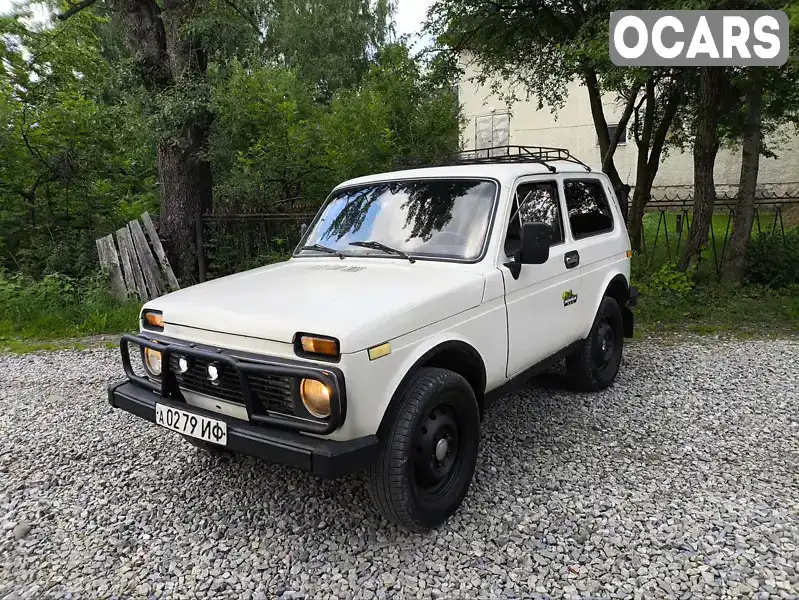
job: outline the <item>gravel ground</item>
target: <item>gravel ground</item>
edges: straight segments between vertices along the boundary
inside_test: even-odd
[[[424,535],[409,534],[384,523],[373,514],[360,475],[332,482],[246,457],[219,458],[206,455],[177,436],[107,406],[104,387],[122,372],[115,352],[103,350],[0,357],[0,598],[301,598],[440,597],[799,598],[799,344],[795,341],[712,342],[707,339],[674,343],[648,341],[629,346],[619,381],[612,389],[593,396],[571,393],[550,378],[546,385],[507,396],[488,413],[477,474],[462,509],[440,530]]]

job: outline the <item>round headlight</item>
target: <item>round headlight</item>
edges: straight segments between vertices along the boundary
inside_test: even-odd
[[[144,348],[144,365],[150,375],[157,377],[161,375],[162,369],[162,357],[161,352],[150,348]]]
[[[300,392],[301,398],[306,409],[313,416],[319,418],[327,418],[330,414],[330,391],[327,386],[318,380],[308,379],[302,379],[300,385]]]

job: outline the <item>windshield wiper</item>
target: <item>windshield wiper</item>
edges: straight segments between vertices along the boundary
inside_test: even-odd
[[[341,252],[332,248],[319,244],[311,244],[313,245],[304,246],[300,248],[301,251],[306,250],[313,250],[337,255],[340,259],[344,259],[345,255]]]
[[[352,242],[348,245],[370,248],[371,249],[381,250],[387,253],[398,255],[406,259],[411,263],[414,263],[416,259],[402,251],[388,246],[378,241],[355,241],[357,242]]]

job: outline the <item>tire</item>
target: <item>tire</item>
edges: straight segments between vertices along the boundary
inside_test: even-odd
[[[188,436],[183,437],[192,445],[199,449],[218,456],[228,456],[233,455],[231,451],[225,447],[209,443],[199,439]]]
[[[425,367],[418,370],[404,387],[384,433],[380,437],[377,456],[369,471],[369,493],[378,510],[387,520],[412,531],[426,531],[443,523],[458,509],[470,486],[477,460],[480,430],[480,415],[474,391],[463,377],[446,369]]]
[[[598,391],[606,388],[614,382],[620,366],[623,348],[624,330],[622,315],[617,300],[605,295],[600,305],[588,338],[584,340],[580,348],[566,358],[567,375],[579,390],[586,391]]]

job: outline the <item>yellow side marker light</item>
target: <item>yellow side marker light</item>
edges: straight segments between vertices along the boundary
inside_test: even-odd
[[[391,348],[390,343],[387,342],[380,345],[373,347],[368,350],[369,360],[375,360],[391,353]]]

